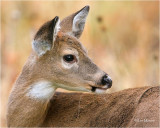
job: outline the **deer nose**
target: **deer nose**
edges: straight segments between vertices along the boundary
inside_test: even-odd
[[[109,89],[110,87],[111,89],[112,84],[112,80],[111,79],[108,75],[105,75],[103,76],[101,81],[102,85],[107,85]]]

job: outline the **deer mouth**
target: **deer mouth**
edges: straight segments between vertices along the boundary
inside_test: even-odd
[[[105,93],[106,91],[109,87],[106,86],[102,87],[97,87],[91,86],[91,91],[95,93]]]

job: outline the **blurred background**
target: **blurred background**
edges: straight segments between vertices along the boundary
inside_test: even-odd
[[[5,116],[6,112],[6,107],[8,96],[13,84],[21,70],[31,51],[31,42],[38,28],[45,22],[53,18],[57,15],[62,19],[70,14],[79,10],[86,5],[90,5],[90,11],[86,23],[84,31],[80,40],[88,51],[89,55],[99,67],[108,73],[113,78],[113,87],[107,92],[109,93],[129,88],[147,86],[154,86],[159,84],[158,78],[159,78],[158,73],[159,67],[158,63],[159,55],[159,5],[158,1],[150,2],[116,2],[106,1],[96,2],[92,1],[88,2],[83,1],[68,1],[66,2],[62,1],[58,2],[51,1],[47,2],[33,1],[24,2],[20,1],[14,2],[5,2],[3,1],[1,5],[1,64],[2,68],[1,75],[1,120],[2,126],[6,126]]]

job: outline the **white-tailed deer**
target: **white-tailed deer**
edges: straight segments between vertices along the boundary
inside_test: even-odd
[[[34,38],[32,45],[33,50],[26,63],[20,75],[16,81],[9,98],[8,108],[7,115],[7,125],[10,127],[29,127],[40,126],[45,122],[47,113],[51,113],[47,110],[50,108],[50,101],[54,94],[57,88],[62,88],[70,90],[101,93],[112,86],[112,81],[110,77],[103,71],[98,68],[91,60],[88,56],[86,51],[78,39],[81,35],[83,31],[85,23],[89,10],[89,6],[86,6],[79,11],[67,17],[60,22],[59,17],[56,16],[54,19],[46,23],[39,29]]]
[[[159,127],[159,87],[145,87],[125,90],[109,94],[103,94],[99,95],[95,94],[103,92],[112,86],[112,81],[108,75],[97,67],[89,58],[86,51],[78,39],[82,33],[89,9],[88,5],[79,11],[69,16],[60,22],[59,18],[57,17],[43,25],[39,30],[35,36],[33,43],[32,42],[33,51],[27,61],[11,92],[9,99],[7,115],[7,125],[10,127],[36,127],[40,126],[47,127],[146,127],[144,126],[153,127]],[[63,88],[69,90],[91,92],[95,92],[97,93],[55,93],[56,88]]]

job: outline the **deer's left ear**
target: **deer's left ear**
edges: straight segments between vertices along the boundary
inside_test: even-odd
[[[77,37],[75,38],[79,38],[81,35],[83,31],[85,24],[86,18],[88,14],[89,10],[89,6],[86,6],[77,12],[63,19],[61,23],[60,22],[61,30],[62,32],[67,33],[71,35]]]
[[[60,22],[59,17],[56,16],[55,18],[50,21],[49,21],[43,25],[42,26],[38,31],[35,36],[33,43],[32,41],[32,46],[33,50],[37,53],[38,56],[42,56],[43,55],[53,47],[54,43],[55,40],[58,32],[60,28],[60,24],[59,26]]]

